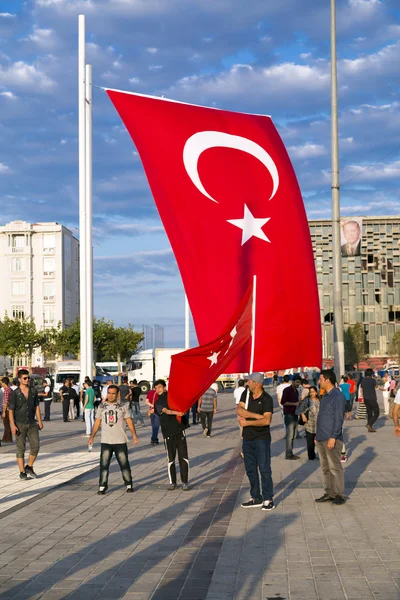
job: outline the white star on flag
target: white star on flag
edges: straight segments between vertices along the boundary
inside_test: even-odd
[[[243,246],[247,241],[253,237],[256,237],[262,240],[270,243],[270,241],[263,231],[262,232],[262,228],[271,218],[255,218],[245,203],[244,208],[244,215],[243,219],[226,220],[227,222],[241,229],[242,229],[242,240],[241,245]]]
[[[227,352],[229,351],[234,341],[235,336],[237,335],[237,332],[236,325],[230,333],[231,338],[232,338],[227,350]]]
[[[210,367],[216,364],[217,364],[218,360],[218,355],[219,357],[220,352],[215,352],[209,357],[206,358],[211,361]]]

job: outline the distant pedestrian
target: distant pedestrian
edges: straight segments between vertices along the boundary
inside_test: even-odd
[[[343,425],[346,400],[342,392],[336,385],[336,377],[333,370],[322,370],[319,382],[321,387],[325,392],[321,399],[317,422],[316,435],[317,446],[324,483],[325,492],[323,496],[314,501],[319,502],[332,501],[336,506],[345,503],[344,482],[344,473],[341,461],[341,454],[343,447]]]
[[[51,383],[49,378],[45,378],[45,386],[43,392],[38,393],[38,396],[42,397],[44,404],[44,417],[43,421],[50,421],[50,409],[52,402],[52,398]]]
[[[146,399],[146,403],[149,408],[149,413],[152,430],[151,441],[151,445],[158,445],[159,443],[158,435],[160,424],[160,420],[159,415],[155,413],[154,408],[154,404],[158,396],[156,391],[153,389],[148,392]]]
[[[397,391],[394,401],[393,413],[394,431],[395,436],[400,437],[400,387]]]
[[[95,396],[91,381],[89,380],[84,382],[85,391],[84,412],[86,427],[86,436],[90,436],[92,432],[94,421],[94,408]]]
[[[234,396],[235,404],[238,405],[241,399],[242,395],[245,390],[245,380],[243,379],[238,379],[238,384],[234,391]]]
[[[385,374],[383,378],[383,385],[378,388],[382,391],[382,392],[384,408],[384,415],[388,416],[389,414],[390,403],[389,402],[391,383],[391,377],[387,374]]]
[[[103,402],[104,401],[107,399],[107,395],[108,387],[111,385],[113,385],[113,380],[111,379],[109,379],[103,387],[101,393],[101,397]]]
[[[135,379],[130,382],[130,399],[131,415],[135,424],[140,421],[143,427],[145,424],[144,419],[141,413],[140,406],[140,399],[141,389],[137,384],[137,380]]]
[[[301,414],[306,434],[308,460],[314,460],[318,458],[315,452],[315,442],[317,421],[319,410],[320,398],[316,386],[311,386],[309,389],[309,393],[308,397],[304,399],[302,407],[302,412]]]
[[[295,375],[292,380],[291,384],[283,390],[281,405],[283,406],[286,434],[286,449],[285,460],[296,460],[300,458],[299,456],[293,454],[293,442],[296,435],[298,419],[296,413],[296,409],[299,405],[299,393],[298,391],[301,384],[301,376]]]
[[[12,435],[9,416],[9,405],[10,397],[12,392],[11,388],[9,384],[10,381],[8,377],[3,377],[1,381],[1,385],[3,392],[3,398],[2,417],[4,429],[2,440],[3,443],[12,443],[13,440]]]
[[[168,474],[170,483],[168,490],[175,490],[177,486],[176,468],[175,461],[178,452],[178,458],[183,492],[190,489],[188,482],[189,468],[189,463],[186,437],[183,424],[178,421],[177,417],[181,418],[183,413],[169,409],[168,402],[168,394],[165,380],[160,379],[155,382],[155,389],[158,395],[154,405],[155,412],[159,415],[161,428],[167,453],[168,465]]]
[[[70,382],[71,380],[71,387],[72,389],[75,393],[72,392],[74,402],[75,412],[75,418],[78,419],[83,411],[83,405],[81,406],[80,394],[79,385],[75,382],[75,378],[71,376]]]
[[[273,375],[273,386],[276,387],[278,386],[279,380],[278,373],[275,371]]]
[[[356,395],[356,381],[355,381],[350,373],[348,373],[347,376],[347,382],[350,386],[350,403],[351,413],[350,417],[352,420],[353,414],[353,408],[354,402]]]
[[[132,419],[129,415],[127,404],[117,400],[119,391],[118,386],[112,384],[108,386],[107,399],[102,403],[98,409],[92,432],[88,443],[89,447],[93,445],[95,436],[101,426],[101,447],[100,460],[99,495],[104,495],[108,488],[108,484],[109,468],[113,453],[118,462],[126,489],[126,492],[133,493],[132,476],[128,456],[127,438],[125,430],[126,424],[132,434],[133,442],[135,445],[139,442]]]
[[[366,407],[364,401],[362,388],[360,383],[358,386],[356,394],[357,396],[357,406],[355,418],[356,420],[360,420],[367,419],[367,412]]]
[[[18,374],[19,387],[11,393],[8,405],[10,422],[12,434],[16,436],[17,448],[17,462],[20,472],[20,479],[25,480],[29,478],[36,478],[37,476],[33,469],[33,465],[37,457],[40,445],[39,438],[39,430],[43,429],[38,396],[36,390],[29,384],[30,380],[29,372],[25,369],[21,369]],[[28,461],[24,467],[25,459],[26,441],[27,437],[29,441],[30,449]]]
[[[67,377],[67,379],[65,379],[64,384],[60,389],[60,395],[62,399],[62,404],[63,420],[64,422],[68,422],[68,417],[70,408],[70,404],[71,388],[70,381]]]
[[[286,375],[283,376],[283,380],[282,383],[277,386],[276,391],[277,400],[280,410],[283,422],[283,426],[285,430],[285,427],[284,414],[283,407],[281,404],[282,395],[284,390],[285,389],[291,385],[290,382],[290,376],[286,374]]]
[[[240,424],[243,428],[243,448],[245,469],[250,483],[250,500],[241,504],[243,508],[261,507],[265,511],[272,511],[275,507],[273,497],[273,486],[271,466],[271,442],[270,427],[273,411],[273,398],[263,389],[264,373],[251,373],[247,379],[248,391],[244,391],[237,409]],[[261,478],[261,490],[260,487],[260,476]]]
[[[339,384],[339,387],[343,394],[345,398],[346,403],[345,404],[345,419],[351,419],[352,415],[351,403],[350,398],[350,385],[348,382],[348,377],[344,375],[342,378],[342,383]]]
[[[130,400],[130,394],[131,392],[130,387],[128,384],[128,377],[124,376],[123,378],[122,376],[122,383],[119,387],[119,398],[121,402],[129,404]]]
[[[198,402],[198,412],[199,412],[203,430],[203,437],[211,438],[211,434],[213,418],[217,411],[217,395],[214,389],[210,387],[200,398]]]
[[[376,393],[377,383],[373,375],[373,370],[369,367],[365,372],[365,376],[361,382],[361,386],[363,394],[364,401],[366,408],[368,421],[366,426],[369,432],[376,432],[376,430],[372,427],[378,418],[380,413]]]

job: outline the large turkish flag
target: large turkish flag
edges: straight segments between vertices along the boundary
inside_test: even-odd
[[[257,279],[253,370],[261,371],[303,366],[321,366],[321,332],[318,294],[312,247],[306,214],[295,174],[284,146],[270,117],[230,112],[112,90],[106,90],[126,126],[138,150],[158,209],[178,264],[191,309],[199,342],[202,346],[219,335],[222,323],[226,323],[237,308],[254,275]],[[249,342],[238,355],[229,368],[230,372],[249,372],[251,346]]]

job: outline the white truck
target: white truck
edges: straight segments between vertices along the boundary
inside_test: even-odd
[[[184,348],[158,348],[154,350],[142,350],[131,356],[130,360],[127,364],[127,374],[129,381],[136,379],[140,388],[142,393],[145,394],[150,390],[154,381],[158,379],[162,379],[166,380],[169,378],[171,365],[171,357],[185,350]],[[240,374],[222,374],[217,380],[219,393],[226,390],[232,391],[236,386]]]
[[[155,380],[160,379],[168,380],[171,366],[171,359],[172,355],[183,352],[184,348],[156,348],[154,351],[151,349],[139,351],[135,354],[131,356],[130,360],[127,365],[127,374],[129,381],[136,379],[143,394],[147,394],[151,388]]]
[[[56,367],[55,371],[53,396],[54,400],[60,400],[60,388],[64,385],[65,379],[74,377],[75,383],[80,383],[80,361],[76,360],[69,360],[67,361],[61,361],[56,363]]]

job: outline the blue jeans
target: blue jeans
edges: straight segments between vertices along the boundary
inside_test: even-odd
[[[257,501],[267,501],[273,499],[273,486],[271,466],[271,453],[270,449],[271,443],[271,439],[265,440],[243,440],[243,449],[245,469],[250,483],[250,493],[252,498]],[[260,494],[260,488],[259,473],[261,478],[262,497]]]
[[[298,415],[289,414],[284,415],[284,419],[286,431],[286,457],[293,456],[293,441],[295,437],[296,433],[298,420]]]
[[[160,419],[158,415],[154,413],[150,415],[150,419],[152,428],[152,431],[151,442],[156,443],[158,443],[158,435],[160,423]]]
[[[140,406],[139,402],[132,402],[131,404],[132,408],[132,412],[133,418],[134,423],[136,423],[138,419],[140,420],[142,424],[144,424],[144,420],[140,410]]]
[[[113,453],[114,453],[120,468],[125,485],[132,485],[132,478],[130,466],[128,458],[128,451],[127,444],[107,444],[101,443],[100,464],[100,469],[99,486],[107,488],[108,484],[109,467]]]

